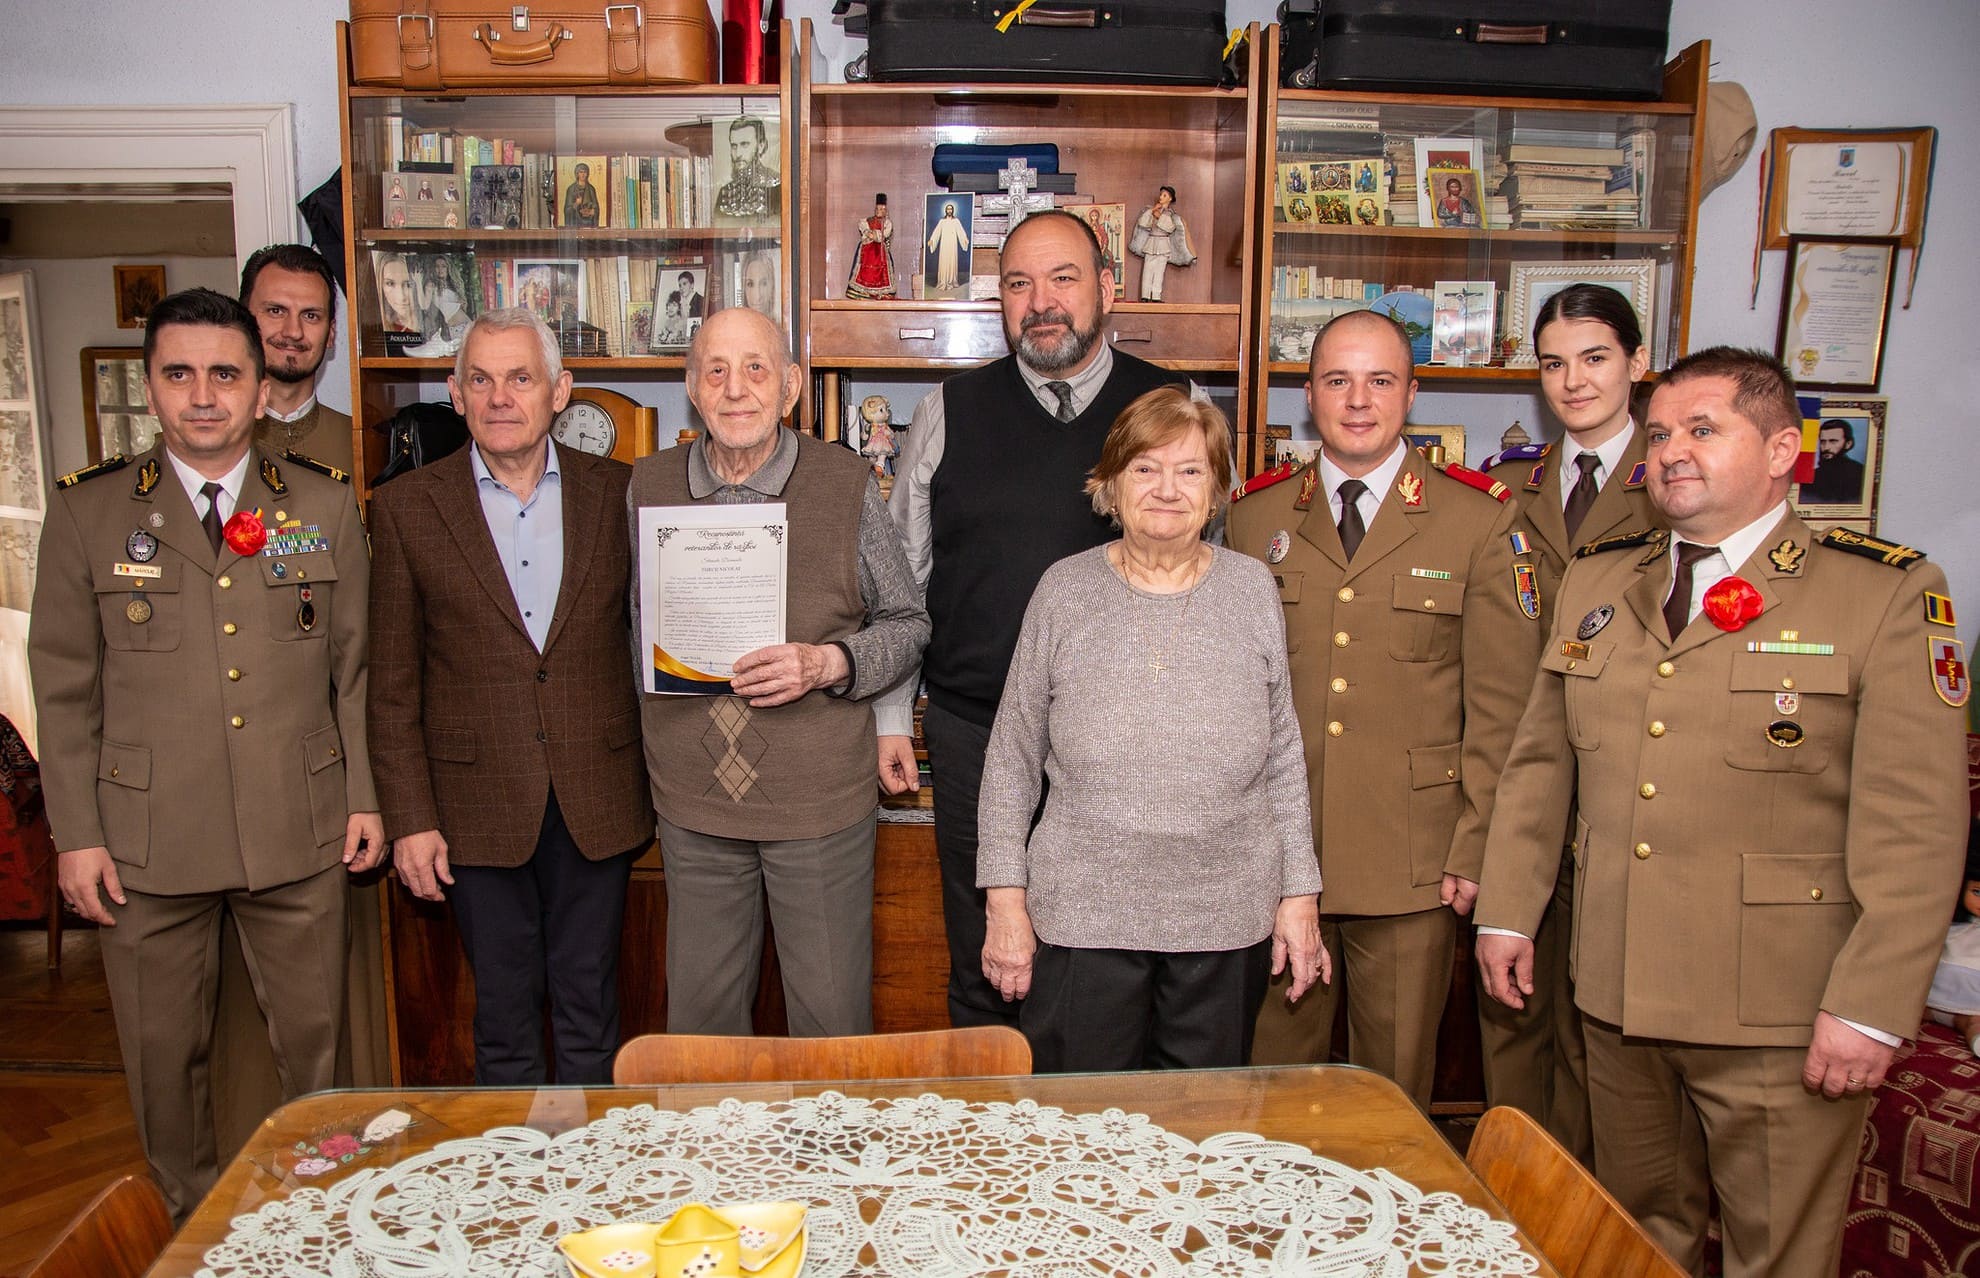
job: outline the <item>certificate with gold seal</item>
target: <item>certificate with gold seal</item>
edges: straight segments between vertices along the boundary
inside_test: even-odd
[[[643,507],[638,510],[641,678],[644,692],[667,695],[728,695],[734,662],[752,650],[785,642],[789,524],[784,503],[747,504]]]

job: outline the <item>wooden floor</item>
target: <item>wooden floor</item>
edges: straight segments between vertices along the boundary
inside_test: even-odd
[[[60,976],[46,968],[45,934],[38,925],[0,925],[0,1275],[24,1270],[76,1211],[108,1182],[125,1173],[145,1170],[121,1070],[94,931],[85,928],[65,932]]]

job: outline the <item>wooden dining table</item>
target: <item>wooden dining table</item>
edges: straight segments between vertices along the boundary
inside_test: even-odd
[[[1240,1274],[1556,1274],[1457,1153],[1391,1081],[1346,1065],[1146,1073],[592,1088],[347,1090],[319,1093],[285,1104],[263,1122],[149,1272],[156,1278],[331,1272],[562,1274],[555,1237],[614,1218],[663,1220],[683,1201],[787,1197],[812,1204],[803,1274]]]

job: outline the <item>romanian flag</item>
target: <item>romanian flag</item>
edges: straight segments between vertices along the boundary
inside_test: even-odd
[[[1802,417],[1802,426],[1800,450],[1793,476],[1795,483],[1809,483],[1813,481],[1816,467],[1817,443],[1822,415],[1822,400],[1820,396],[1800,395],[1797,400]]]
[[[1949,597],[1928,591],[1924,593],[1925,607],[1925,616],[1928,623],[1951,627],[1956,626],[1953,604]]]

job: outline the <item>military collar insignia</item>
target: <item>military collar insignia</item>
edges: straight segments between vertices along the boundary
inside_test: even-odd
[[[1650,567],[1665,559],[1668,553],[1669,541],[1669,534],[1667,530],[1659,530],[1650,543],[1652,547],[1651,551],[1638,561],[1640,567]]]
[[[1412,471],[1404,470],[1398,479],[1396,489],[1407,507],[1417,507],[1422,505],[1423,495],[1423,484],[1421,478]]]
[[[134,496],[148,498],[161,481],[162,472],[156,457],[148,460],[141,466],[134,489]]]
[[[1295,510],[1308,510],[1319,485],[1319,474],[1317,466],[1309,466],[1302,478],[1294,505]]]
[[[280,496],[286,495],[288,490],[279,470],[272,460],[263,457],[259,470],[261,480],[273,495]]]
[[[1526,488],[1530,491],[1538,491],[1542,488],[1546,464],[1544,460],[1533,467],[1528,477]]]
[[[1791,538],[1786,538],[1768,553],[1769,560],[1778,571],[1787,574],[1797,574],[1806,551]]]
[[[1644,486],[1647,468],[1647,463],[1640,461],[1635,463],[1624,482],[1625,489],[1637,489]]]

